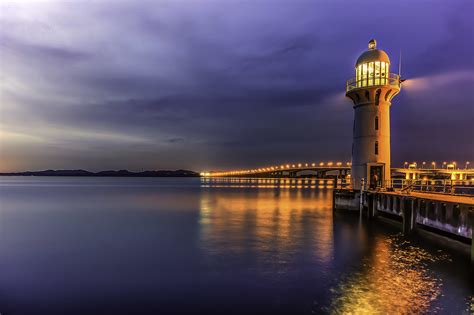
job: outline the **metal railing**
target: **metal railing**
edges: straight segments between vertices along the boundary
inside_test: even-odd
[[[423,192],[431,192],[440,193],[451,194],[474,195],[474,181],[470,180],[462,180],[440,179],[413,180],[403,179],[392,179],[388,187],[408,192],[412,191]]]
[[[474,196],[474,182],[472,179],[466,180],[435,179],[420,180],[398,179],[392,179],[385,182],[383,186],[382,183],[374,187],[369,184],[364,186],[364,189],[375,190],[394,190],[409,193],[412,191],[417,192],[421,192],[440,193],[458,195]],[[335,188],[348,189],[353,189],[350,180],[341,179],[337,179],[335,183]]]
[[[346,93],[354,89],[363,88],[373,86],[382,86],[387,85],[394,86],[400,88],[400,78],[398,74],[391,73],[386,77],[378,77],[362,78],[358,81],[356,76],[346,81]]]

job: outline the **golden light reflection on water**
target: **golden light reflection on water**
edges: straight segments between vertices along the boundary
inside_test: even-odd
[[[222,182],[218,180],[210,183],[203,183],[202,187],[207,188],[211,187],[221,189],[219,193],[208,191],[201,192],[200,214],[201,240],[202,247],[212,255],[252,253],[258,261],[266,262],[273,261],[277,264],[285,264],[292,260],[294,254],[302,244],[302,240],[310,239],[314,247],[313,255],[322,262],[328,262],[333,256],[333,225],[331,203],[331,191],[327,190],[277,189],[273,190],[267,189],[271,183],[264,181],[254,183],[260,189],[252,189],[246,192],[241,190],[221,188],[252,188],[253,183]]]
[[[316,312],[340,314],[405,314],[436,313],[442,311],[437,304],[442,294],[443,282],[433,271],[431,264],[442,261],[450,263],[450,258],[441,252],[434,255],[412,244],[402,237],[367,233],[363,223],[350,224],[351,220],[339,220],[338,229],[334,224],[334,215],[332,209],[332,189],[312,189],[309,181],[261,179],[216,179],[201,182],[200,207],[200,246],[208,255],[209,259],[220,259],[229,255],[255,258],[257,273],[268,275],[272,280],[302,264],[295,263],[302,251],[310,250],[313,260],[308,264],[317,266],[319,272],[324,273],[321,279],[334,278],[337,284],[330,290],[330,301],[324,306],[319,303]],[[364,251],[363,258],[351,264],[353,269],[340,273],[335,258],[339,256],[336,245],[351,246],[355,249]],[[465,309],[471,314],[474,303],[472,297],[467,297]]]
[[[226,188],[252,188],[267,189],[271,188],[290,189],[313,189],[317,188],[321,189],[328,188],[334,188],[335,180],[330,178],[326,179],[302,178],[201,178],[201,187]]]
[[[411,245],[408,241],[404,241],[401,237],[396,236],[385,239],[378,239],[375,244],[374,254],[363,261],[364,270],[360,272],[352,273],[336,287],[332,291],[335,296],[330,311],[335,314],[415,314],[440,311],[436,308],[430,308],[432,302],[441,295],[442,281],[434,276],[428,269],[427,264],[441,260],[448,260],[448,256],[441,254],[434,256],[421,249]]]

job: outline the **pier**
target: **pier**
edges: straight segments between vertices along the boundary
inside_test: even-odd
[[[335,189],[333,194],[333,210],[358,211],[361,215],[366,214],[368,218],[373,219],[380,215],[390,217],[401,221],[403,234],[408,235],[414,232],[419,228],[425,228],[432,232],[453,238],[459,240],[471,241],[471,261],[474,262],[474,243],[473,239],[474,223],[474,197],[436,193],[395,191],[365,190],[359,191],[347,189]]]

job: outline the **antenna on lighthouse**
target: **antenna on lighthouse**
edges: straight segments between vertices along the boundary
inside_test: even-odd
[[[400,49],[399,60],[399,70],[398,68],[399,72],[399,76],[401,77],[401,64],[402,56],[402,52]]]
[[[398,76],[399,74],[399,79],[400,83],[404,82],[405,80],[406,79],[402,79],[401,76],[401,68],[402,56],[402,52],[400,49],[399,62],[399,69],[398,69],[399,71]]]

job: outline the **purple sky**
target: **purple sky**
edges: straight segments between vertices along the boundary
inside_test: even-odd
[[[355,59],[366,49],[369,38],[377,38],[379,48],[386,50],[392,61],[392,72],[397,72],[399,51],[403,53],[403,76],[408,80],[392,105],[392,162],[444,160],[463,162],[474,159],[473,127],[474,123],[474,4],[473,0],[409,1],[300,1],[280,0],[258,1],[0,1],[0,36],[0,171],[78,168],[93,170],[106,169],[169,169],[186,168],[198,171],[210,169],[264,166],[289,162],[350,161],[353,110],[350,101],[344,98],[345,81],[354,74]]]

